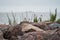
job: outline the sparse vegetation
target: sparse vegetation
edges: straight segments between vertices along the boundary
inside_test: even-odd
[[[40,22],[42,22],[42,18],[39,18]]]
[[[59,19],[55,22],[60,23],[60,19]]]
[[[56,20],[57,14],[57,7],[55,10],[55,14],[52,14],[50,11],[50,22],[54,22]]]
[[[16,24],[17,23],[15,17],[13,13],[12,12],[13,22],[13,24],[11,19],[10,19],[8,14],[7,13],[8,21],[9,25]]]
[[[37,17],[34,17],[34,22],[38,22]]]
[[[8,22],[10,26],[11,25],[11,21],[7,13]]]
[[[42,21],[42,15],[40,15],[39,20],[41,23]]]
[[[60,23],[60,19],[58,19],[56,20],[56,17],[57,17],[57,8],[55,9],[55,14],[50,13],[50,19],[44,21],[42,21],[42,15],[39,17],[39,20],[38,17],[34,14],[34,19],[33,20],[34,22],[29,22],[29,21],[27,21],[28,18],[27,18],[27,14],[26,14],[26,17],[24,18],[24,21],[20,22],[18,25],[16,20],[16,18],[15,18],[16,16],[14,15],[14,13],[12,13],[12,15],[9,16],[7,13],[8,23],[9,23],[9,25],[0,25],[0,28],[1,30],[0,30],[0,38],[2,38],[2,39],[7,39],[7,40],[31,40],[32,38],[34,40],[36,39],[36,40],[60,40],[59,38],[60,38],[60,36],[59,36],[60,34],[59,33],[60,32],[60,24],[59,23]],[[12,16],[13,17],[13,20],[10,19],[10,16]],[[12,23],[12,21],[14,22]],[[39,23],[38,21],[40,21]],[[52,24],[51,22],[53,22]],[[37,22],[35,23],[35,22]],[[56,23],[56,22],[58,22]],[[1,34],[3,34],[1,35]],[[23,16],[22,16],[23,17]],[[13,25],[13,26],[12,25]],[[3,30],[2,30],[3,29]],[[32,36],[32,37],[31,37]],[[3,38],[2,37],[3,37]]]
[[[34,19],[33,20],[34,22],[38,22],[37,16],[34,14]]]
[[[14,14],[12,13],[13,20],[13,24],[16,24],[16,20]]]

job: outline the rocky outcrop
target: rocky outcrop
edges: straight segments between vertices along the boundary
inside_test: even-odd
[[[40,24],[41,23],[35,23],[25,22],[21,22],[21,23],[13,26],[9,25],[0,25],[0,40],[5,40],[3,39],[12,40],[60,40],[60,28],[54,29],[53,30],[49,29],[49,26],[48,25],[44,23]],[[45,30],[46,29],[48,30]]]
[[[60,28],[60,24],[58,23],[52,23],[48,25],[51,31],[52,30]]]
[[[22,28],[23,33],[24,32],[32,29],[33,30],[37,31],[46,32],[38,27],[31,25],[33,24],[25,23],[21,23],[20,25]]]
[[[4,40],[3,35],[3,33],[0,29],[0,40]]]
[[[40,28],[41,29],[45,30],[49,30],[48,24],[50,23],[41,22],[37,23],[32,22],[29,24],[33,24],[32,25]]]
[[[6,39],[13,40],[14,38],[14,40],[18,37],[16,36],[22,36],[23,35],[23,31],[22,33],[20,25],[16,25],[14,26],[10,28],[8,28],[10,29],[6,31],[2,34],[5,34],[2,36]],[[11,28],[12,28],[12,29],[11,30]]]
[[[54,34],[53,34],[49,36],[48,40],[60,40],[60,28],[58,29],[57,30]]]
[[[44,33],[38,32],[31,32],[24,34],[21,38],[20,36],[20,40],[44,40],[43,36],[41,35]]]

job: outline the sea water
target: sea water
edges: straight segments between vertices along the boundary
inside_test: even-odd
[[[36,15],[39,20],[39,17],[43,18],[42,19],[43,21],[51,19],[50,18],[50,13],[48,12],[13,12],[13,13],[15,17],[16,22],[19,23],[24,20],[25,17],[28,21],[34,22],[33,21],[34,17],[34,13]],[[12,12],[0,12],[0,24],[8,24],[8,20],[7,13],[8,15],[11,20],[12,23],[13,21]],[[60,13],[57,13],[57,19],[60,18]],[[43,16],[41,16],[41,15],[42,15]]]

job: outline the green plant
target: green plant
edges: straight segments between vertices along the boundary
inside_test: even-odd
[[[12,13],[13,20],[13,24],[16,24],[16,20],[14,14]]]
[[[51,20],[45,20],[45,22],[49,22]]]
[[[38,22],[37,17],[34,17],[34,22]]]
[[[42,22],[42,18],[39,18],[40,22]]]
[[[38,22],[37,16],[34,14],[34,19],[33,20],[34,22]]]
[[[55,14],[51,14],[51,11],[50,14],[50,22],[54,22],[56,20],[57,12],[57,7],[55,10]]]
[[[10,26],[11,25],[11,21],[7,13],[8,22]]]
[[[59,19],[55,22],[60,23],[60,19]]]

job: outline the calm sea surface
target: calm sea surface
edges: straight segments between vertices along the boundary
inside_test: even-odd
[[[39,18],[40,17],[42,17],[43,22],[45,20],[49,20],[50,16],[50,13],[45,12],[47,13],[35,12],[15,12],[14,15],[16,19],[16,22],[19,23],[23,20],[25,19],[23,18],[27,18],[28,21],[33,21],[34,15],[34,14]],[[8,13],[6,12],[4,13],[0,12],[0,24],[8,24],[8,20],[7,15],[8,14],[12,22],[13,22],[12,12]],[[60,18],[60,13],[57,13],[57,19]],[[42,15],[43,16],[41,16],[41,15]]]

